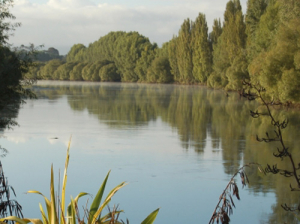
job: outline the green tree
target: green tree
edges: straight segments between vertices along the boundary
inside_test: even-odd
[[[168,83],[172,81],[173,79],[173,77],[170,71],[171,71],[170,65],[169,61],[167,57],[159,56],[161,57],[156,57],[152,62],[151,66],[148,70],[147,75],[147,80],[148,82],[157,83]]]
[[[192,47],[191,46],[192,53],[193,71],[192,69],[193,76],[195,80],[201,83],[205,83],[212,69],[212,59],[208,36],[208,29],[206,19],[204,14],[200,13],[193,24],[192,33],[192,39],[191,43]]]
[[[138,60],[136,64],[135,71],[138,76],[139,82],[144,82],[148,81],[147,78],[147,71],[155,57],[155,51],[157,48],[156,44],[150,47],[152,48],[149,48],[149,46],[146,46],[144,50],[141,52],[141,56]]]
[[[175,35],[169,42],[168,47],[168,55],[171,71],[172,76],[173,74],[173,78],[175,82],[179,82],[180,78],[180,74],[178,66],[177,57],[177,43],[178,39]]]
[[[194,81],[193,72],[192,74],[193,68],[192,54],[191,43],[192,38],[191,31],[191,23],[189,19],[186,19],[181,26],[181,28],[179,31],[176,47],[177,67],[178,65],[179,75],[180,75],[178,80],[174,80],[179,82],[180,83],[193,83]]]
[[[222,27],[220,19],[214,19],[213,28],[212,26],[212,31],[209,35],[209,38],[211,51],[213,51],[214,48],[218,41],[218,39],[222,33]]]
[[[77,63],[72,62],[69,62],[65,63],[61,65],[57,68],[53,74],[53,78],[56,80],[70,80],[70,73],[73,69],[75,65],[76,66]]]
[[[49,61],[47,64],[40,68],[40,74],[39,74],[42,79],[44,79],[49,80],[54,79],[53,75],[55,71],[56,71],[58,67],[62,65],[64,63],[60,60],[56,59]]]
[[[121,80],[120,73],[119,75],[118,70],[114,63],[110,63],[106,65],[103,65],[99,71],[99,74],[101,81],[111,81],[109,82],[119,81]]]
[[[82,76],[82,72],[83,68],[88,64],[86,63],[77,63],[79,64],[75,65],[70,73],[70,80],[73,81],[81,81],[83,80]]]
[[[80,60],[79,59],[77,55],[78,54],[79,54],[87,48],[82,44],[75,44],[75,46],[74,44],[68,53],[66,58],[67,62],[76,61]]]
[[[242,80],[248,77],[248,71],[243,68],[247,68],[247,64],[245,48],[246,37],[245,30],[245,26],[244,19],[241,6],[239,0],[230,0],[226,6],[226,10],[224,14],[224,19],[223,32],[219,38],[215,48],[213,52],[213,65],[214,73],[209,83],[212,86],[219,86],[224,87],[227,89],[237,90],[242,88],[241,83]]]
[[[8,21],[14,20],[15,16],[9,12],[9,8],[13,6],[13,0],[2,0],[0,3],[0,130],[10,127],[17,124],[13,119],[17,116],[18,111],[20,104],[24,102],[24,99],[36,97],[31,90],[27,89],[28,85],[34,83],[37,77],[32,73],[34,64],[32,61],[32,54],[34,50],[33,48],[22,47],[16,50],[10,48],[8,43],[9,37],[16,27],[20,26],[20,23],[13,23]],[[0,146],[0,150],[5,154],[6,150]]]
[[[265,13],[267,6],[267,0],[249,0],[247,3],[247,10],[245,18],[246,29],[247,39],[247,44],[248,46],[252,44],[255,40],[255,35],[258,28],[261,16]]]

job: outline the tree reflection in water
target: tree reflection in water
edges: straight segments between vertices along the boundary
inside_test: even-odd
[[[53,102],[60,97],[67,96],[69,105],[75,111],[81,112],[86,111],[111,128],[128,128],[139,125],[146,125],[150,122],[159,118],[178,132],[182,146],[186,150],[193,149],[198,153],[202,153],[209,138],[212,144],[212,153],[222,153],[224,170],[226,174],[231,175],[242,165],[250,162],[254,162],[264,165],[274,163],[273,150],[277,148],[270,144],[259,144],[256,140],[256,135],[263,136],[266,131],[273,132],[268,118],[264,117],[258,120],[250,117],[249,111],[254,109],[259,105],[241,98],[237,93],[229,93],[229,98],[221,91],[208,89],[204,87],[167,85],[102,83],[98,84],[69,83],[61,84],[57,86],[52,84],[48,86],[44,84],[35,88],[39,96],[46,98]],[[286,212],[281,208],[281,204],[286,203],[292,205],[298,203],[300,194],[286,191],[290,183],[287,178],[271,175],[263,176],[257,173],[257,168],[246,170],[250,181],[249,190],[252,194],[276,192],[277,202],[272,208],[274,212],[269,218],[269,223],[297,223],[296,217]],[[300,144],[300,139],[298,135],[300,128],[300,120],[299,111],[288,111],[278,110],[274,112],[276,117],[280,118],[285,116],[289,118],[290,124],[283,135],[296,157],[300,155],[300,151],[296,149]],[[289,164],[283,160],[284,168],[288,168]]]

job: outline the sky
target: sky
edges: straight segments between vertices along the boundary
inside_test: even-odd
[[[86,46],[112,31],[137,31],[142,35],[148,37],[152,43],[156,42],[160,47],[164,42],[168,42],[175,35],[177,35],[181,25],[186,17],[194,21],[200,12],[205,14],[209,29],[211,29],[214,18],[220,18],[222,22],[227,0],[14,0],[14,7],[9,10],[16,16],[16,22],[21,22],[22,25],[15,32],[8,42],[15,46],[28,45],[32,43],[37,46],[44,45],[44,49],[51,47],[58,49],[61,55],[67,54],[71,47],[75,44],[81,43]],[[240,0],[245,13],[247,0]]]

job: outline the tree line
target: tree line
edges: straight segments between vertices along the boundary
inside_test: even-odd
[[[40,79],[67,80],[136,82],[161,83],[199,84],[215,88],[221,88],[238,91],[242,91],[242,80],[247,80],[258,83],[267,89],[266,96],[285,103],[294,103],[300,101],[300,47],[299,43],[300,29],[300,2],[292,0],[248,0],[246,14],[244,15],[239,0],[231,0],[227,3],[222,23],[220,18],[214,20],[212,31],[209,33],[205,14],[200,13],[195,20],[185,19],[182,24],[177,35],[160,47],[155,43],[151,43],[148,38],[143,36],[136,32],[111,32],[93,43],[87,47],[82,44],[74,44],[64,60],[53,59],[47,63],[40,63],[34,75]]]

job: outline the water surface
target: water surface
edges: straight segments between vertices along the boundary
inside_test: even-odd
[[[195,86],[70,82],[60,82],[42,81],[33,88],[39,99],[29,101],[20,109],[16,120],[20,126],[4,132],[4,138],[0,139],[1,145],[9,150],[9,154],[2,160],[4,170],[9,182],[15,189],[25,217],[40,218],[38,203],[44,201],[37,195],[23,194],[28,190],[36,189],[49,196],[50,166],[54,166],[57,187],[59,172],[63,175],[64,163],[68,141],[72,135],[70,163],[68,173],[67,195],[75,196],[82,191],[95,195],[109,169],[111,173],[108,183],[108,190],[124,180],[129,184],[116,194],[111,205],[116,204],[125,211],[121,218],[128,218],[131,223],[139,223],[152,211],[159,207],[160,211],[156,223],[208,223],[219,197],[232,175],[241,165],[252,162],[288,165],[272,157],[273,146],[255,141],[257,133],[262,135],[270,129],[268,119],[256,120],[249,117],[249,109],[255,109],[258,105],[244,100],[234,93],[230,93],[228,97],[221,91]],[[236,208],[231,219],[233,223],[274,223],[293,222],[294,217],[284,213],[280,207],[281,203],[297,203],[299,196],[288,192],[290,180],[283,178],[277,178],[273,175],[264,176],[255,169],[247,169],[250,185],[242,189],[238,179],[242,201],[235,200]],[[299,113],[294,111],[275,111],[277,117],[288,116],[292,122],[284,135],[291,149],[299,145]],[[84,206],[88,197],[82,200]]]

